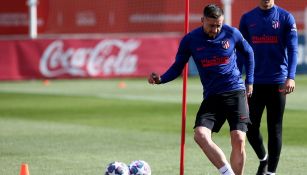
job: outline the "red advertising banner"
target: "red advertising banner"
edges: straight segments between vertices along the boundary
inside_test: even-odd
[[[61,34],[93,34],[102,33],[106,34],[113,33],[145,33],[172,32],[183,33],[184,29],[184,0],[157,0],[153,1],[139,0],[133,0],[129,1],[125,0],[45,0],[39,0],[37,5],[38,31],[38,35]],[[5,2],[0,5],[0,35],[8,35],[21,34],[25,35],[29,33],[29,10],[27,4],[27,0],[1,0]],[[295,2],[287,0],[278,0],[276,4],[292,13],[295,17],[299,33],[304,31],[304,15],[307,4],[307,0],[296,0]],[[190,12],[189,16],[190,28],[192,29],[201,25],[201,19],[203,7],[211,2],[223,6],[222,0],[192,0],[190,4]],[[248,11],[258,6],[259,1],[237,0],[232,0],[232,13],[231,17],[232,21],[232,26],[238,27],[241,16]]]
[[[138,77],[147,76],[150,72],[155,71],[162,74],[172,63],[175,57],[178,45],[178,37],[153,37],[120,38],[90,39],[71,39],[57,40],[53,39],[47,40],[27,40],[5,41],[0,41],[0,72],[0,80],[14,80],[40,78],[102,78],[125,77]]]

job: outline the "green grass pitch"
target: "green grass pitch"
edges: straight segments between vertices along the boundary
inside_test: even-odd
[[[28,163],[31,175],[103,175],[107,164],[115,160],[129,163],[133,160],[142,159],[148,162],[151,166],[153,175],[179,175],[179,169],[181,120],[182,81],[179,79],[164,85],[149,85],[146,79],[111,79],[109,80],[50,80],[49,84],[40,80],[8,82],[0,82],[0,175],[18,175],[22,163]],[[285,175],[302,175],[306,173],[307,157],[307,122],[306,118],[307,108],[307,76],[297,76],[295,92],[287,97],[287,104],[284,118],[283,143],[284,143],[278,170],[278,174]],[[189,78],[188,82],[187,115],[185,153],[185,175],[208,175],[219,174],[207,159],[193,140],[193,127],[195,116],[202,98],[202,88],[198,78]],[[228,158],[230,153],[230,143],[227,123],[218,134],[214,134],[213,139],[224,151]],[[246,145],[247,153],[247,159],[245,171],[245,175],[254,175],[259,162],[247,141]],[[265,134],[266,126],[264,113],[262,128]]]

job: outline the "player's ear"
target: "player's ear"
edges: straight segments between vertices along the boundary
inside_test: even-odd
[[[204,17],[201,17],[201,22],[204,23]]]

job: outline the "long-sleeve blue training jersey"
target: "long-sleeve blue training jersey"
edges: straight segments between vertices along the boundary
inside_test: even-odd
[[[286,78],[294,79],[297,65],[298,47],[298,41],[296,25],[294,18],[290,13],[275,5],[270,10],[262,10],[258,7],[243,15],[240,22],[240,30],[244,37],[253,48],[255,56],[255,63],[254,84],[280,84],[284,83]]]
[[[196,64],[200,77],[204,92],[203,94],[205,99],[209,95],[242,89],[246,89],[236,62],[236,50],[237,50],[244,54],[246,58],[246,70],[247,74],[246,79],[246,84],[253,84],[254,58],[253,50],[241,34],[238,29],[231,27],[227,25],[223,25],[220,33],[213,39],[211,38],[204,32],[202,27],[197,28],[184,36],[180,43],[176,56],[175,62],[172,65],[161,77],[161,83],[165,83],[171,81],[179,76],[188,60],[192,56]]]

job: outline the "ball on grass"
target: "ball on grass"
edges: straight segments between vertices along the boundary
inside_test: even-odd
[[[105,175],[129,175],[129,169],[127,165],[126,164],[122,162],[121,162],[116,161],[112,162],[107,166],[105,171]]]
[[[135,160],[130,163],[128,167],[129,167],[130,175],[151,175],[151,169],[149,165],[146,161],[142,160]]]

